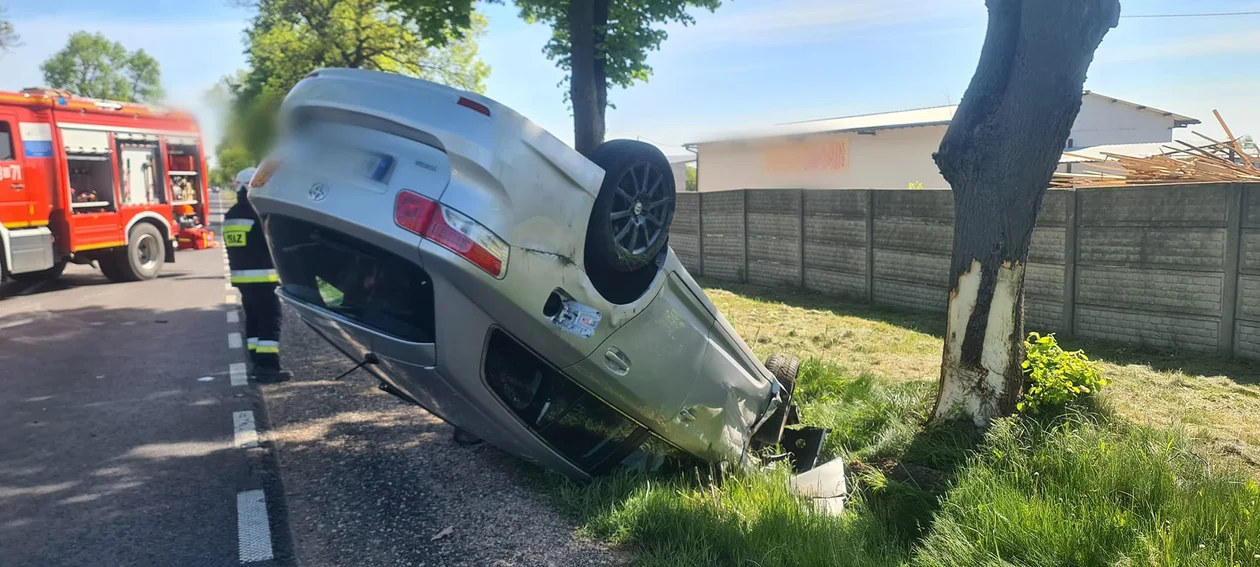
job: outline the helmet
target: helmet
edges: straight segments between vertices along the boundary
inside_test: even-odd
[[[255,175],[256,168],[250,167],[240,171],[235,178],[236,189],[238,190],[247,188],[251,179]]]

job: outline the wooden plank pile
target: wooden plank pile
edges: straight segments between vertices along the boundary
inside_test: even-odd
[[[1131,156],[1102,151],[1103,161],[1093,161],[1097,158],[1064,152],[1065,156],[1091,160],[1080,164],[1092,171],[1069,173],[1055,172],[1051,182],[1051,187],[1113,187],[1129,185],[1204,182],[1260,182],[1260,157],[1245,152],[1218,112],[1213,112],[1229,139],[1221,143],[1197,132],[1192,132],[1210,143],[1206,145],[1196,145],[1178,140],[1164,146],[1166,153],[1144,157]]]

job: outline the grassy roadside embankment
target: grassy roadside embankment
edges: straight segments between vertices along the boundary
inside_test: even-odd
[[[843,458],[850,464],[853,498],[847,514],[833,518],[813,512],[786,488],[787,470],[734,474],[714,483],[697,478],[620,475],[583,485],[561,482],[550,485],[561,506],[575,517],[588,535],[620,543],[635,554],[637,564],[654,566],[993,565],[1260,566],[1260,490],[1256,457],[1260,439],[1260,400],[1256,365],[1207,357],[1080,344],[1097,360],[1110,384],[1100,399],[1044,417],[1022,416],[1001,421],[986,434],[955,428],[924,429],[940,358],[940,324],[931,316],[887,311],[810,294],[724,284],[707,292],[760,356],[780,350],[807,358],[799,381],[798,400],[804,422],[832,429],[823,458]]]

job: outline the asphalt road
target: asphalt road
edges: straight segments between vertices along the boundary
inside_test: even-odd
[[[91,267],[71,266],[58,282],[33,288],[7,285],[0,292],[0,439],[0,562],[6,566],[111,565],[237,565],[241,557],[238,499],[271,488],[273,502],[280,503],[278,484],[268,470],[266,448],[248,450],[236,447],[234,412],[253,412],[256,422],[266,423],[252,386],[231,386],[230,363],[243,361],[243,351],[229,345],[229,335],[239,324],[230,324],[221,250],[180,252],[158,280],[113,285]],[[285,556],[287,536],[282,514],[273,513],[252,528],[273,527],[265,519],[275,517],[278,538],[269,538],[272,556]],[[246,502],[242,509],[253,510],[257,504]]]
[[[214,565],[571,567],[628,564],[622,552],[576,536],[572,527],[531,484],[539,473],[490,446],[463,447],[451,442],[451,428],[424,411],[377,390],[373,379],[362,370],[339,382],[332,379],[352,365],[286,310],[281,355],[296,379],[280,385],[233,385],[231,366],[246,359],[237,334],[241,329],[235,291],[227,289],[222,249],[181,252],[158,280],[114,285],[90,267],[72,266],[52,285],[0,287],[0,479],[0,566]],[[220,222],[224,206],[212,196],[211,221]]]

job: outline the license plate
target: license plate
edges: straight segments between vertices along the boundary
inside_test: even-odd
[[[383,182],[389,174],[393,164],[393,158],[387,155],[354,149],[342,148],[334,149],[330,148],[322,160],[323,167],[331,169],[333,172],[368,178],[378,182]]]

